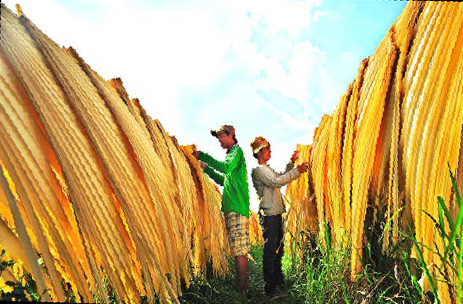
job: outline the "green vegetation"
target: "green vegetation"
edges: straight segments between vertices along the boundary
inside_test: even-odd
[[[30,274],[26,272],[19,280],[13,281],[6,281],[5,284],[8,290],[4,290],[0,287],[0,301],[39,301],[40,298],[37,294],[36,285],[32,278]],[[17,261],[11,260],[4,260],[5,250],[2,250],[0,256],[0,277],[4,271],[8,271],[12,269],[16,262]]]
[[[262,274],[262,247],[252,247],[251,254],[255,261],[249,261],[249,295],[248,304],[269,303],[295,304],[301,303],[421,303],[421,291],[416,279],[421,276],[420,264],[411,258],[409,252],[403,251],[399,258],[392,258],[381,253],[374,240],[370,238],[370,243],[364,257],[364,269],[355,283],[350,281],[349,253],[348,249],[337,249],[321,250],[317,245],[316,236],[312,234],[304,249],[304,261],[293,263],[290,254],[284,255],[283,264],[286,280],[284,289],[286,293],[284,297],[273,300],[265,295],[263,289],[264,284]],[[203,277],[192,281],[179,300],[181,304],[221,304],[240,303],[235,281],[234,264],[231,258],[229,262],[230,272],[225,278],[216,278],[211,275],[212,271],[208,269]],[[19,300],[28,301],[26,293],[32,301],[38,301],[40,297],[36,294],[35,285],[29,274],[25,285],[21,284],[24,280],[6,283],[14,287],[14,291],[6,293],[0,290],[0,300]],[[105,279],[105,286],[110,296],[110,303],[116,303],[116,297]],[[14,261],[2,261],[2,269],[13,266]],[[76,302],[75,296],[68,297],[68,302]],[[374,229],[370,230],[369,236],[374,235]],[[432,303],[432,295],[426,301]],[[146,301],[146,296],[141,298]],[[377,237],[376,243],[380,242]]]
[[[350,280],[350,247],[332,249],[330,245],[326,250],[321,250],[313,237],[304,251],[304,260],[298,269],[289,272],[289,276],[296,276],[295,282],[292,287],[292,292],[299,294],[302,299],[299,303],[416,303],[421,302],[421,294],[412,280],[411,274],[419,272],[416,262],[410,258],[410,253],[404,250],[398,257],[388,256],[381,251],[377,230],[381,225],[369,226],[367,235],[368,239],[363,259],[363,269],[354,282]]]
[[[240,303],[235,281],[234,263],[232,259],[229,260],[230,274],[223,278],[214,278],[208,273],[204,279],[193,282],[180,299],[180,303],[190,304],[201,303],[214,303],[221,304]],[[289,278],[282,289],[287,291],[287,295],[283,297],[273,300],[264,294],[264,285],[262,267],[262,260],[263,246],[255,246],[251,248],[251,255],[256,262],[249,260],[249,267],[248,271],[249,281],[249,285],[248,304],[269,303],[283,303],[287,304],[294,303],[301,303],[301,298],[298,293],[294,293],[292,288],[291,288],[293,277]],[[283,261],[283,267],[286,272],[291,267],[291,262],[287,254]]]
[[[246,303],[252,304],[265,303],[281,303],[285,304],[296,303],[421,303],[421,295],[419,290],[411,279],[410,268],[417,269],[407,254],[400,259],[395,260],[389,259],[392,263],[389,271],[380,271],[374,263],[374,258],[370,256],[365,259],[371,262],[365,265],[363,271],[356,282],[350,282],[349,254],[347,250],[332,250],[323,252],[317,247],[308,245],[305,251],[303,265],[293,265],[289,255],[285,256],[283,263],[286,279],[285,289],[287,295],[273,301],[264,294],[263,290],[262,267],[262,247],[252,247],[251,254],[257,263],[250,262],[249,275],[250,279],[249,290],[249,298]],[[186,290],[179,302],[183,303],[212,303],[219,304],[240,303],[234,280],[234,272],[225,278],[211,278],[195,282]],[[387,257],[381,256],[376,259],[382,259]],[[232,260],[229,267],[233,266]]]
[[[439,256],[441,263],[436,266],[440,275],[443,277],[440,279],[448,285],[452,302],[463,303],[463,210],[462,206],[463,202],[457,187],[455,179],[449,165],[450,178],[451,178],[456,203],[459,209],[459,213],[453,218],[443,198],[438,196],[438,219],[436,219],[429,214],[425,212],[427,216],[432,219],[442,241],[444,245],[444,252],[438,250],[436,242],[434,248],[430,248],[418,242],[411,232],[409,237],[417,250],[420,265],[424,272],[430,284],[432,296],[435,298],[437,303],[441,303],[438,297],[436,287],[436,282],[431,277],[423,257],[423,251],[428,250]],[[453,278],[457,278],[455,284]]]
[[[424,250],[430,250],[439,255],[442,261],[441,265],[436,265],[443,279],[448,284],[453,302],[462,303],[463,289],[463,215],[462,200],[453,176],[450,172],[454,190],[456,202],[460,208],[460,213],[452,217],[442,197],[438,197],[438,219],[431,217],[444,243],[444,252],[424,246],[417,241],[411,229],[408,234],[400,233],[400,239],[397,245],[384,252],[381,245],[382,233],[388,225],[384,220],[384,209],[370,207],[366,215],[363,263],[363,269],[355,281],[350,281],[350,245],[339,248],[330,243],[329,228],[325,237],[326,248],[321,248],[317,241],[318,236],[314,233],[304,232],[305,245],[297,244],[302,255],[301,260],[286,254],[283,260],[283,268],[286,279],[284,288],[285,296],[277,299],[271,299],[263,293],[262,256],[262,246],[252,247],[251,254],[254,260],[249,262],[249,295],[248,304],[269,303],[280,303],[284,304],[309,303],[439,303],[435,282],[425,266],[423,255]],[[192,281],[179,300],[183,304],[221,304],[240,303],[235,281],[234,262],[229,260],[230,273],[224,278],[214,278],[211,267],[206,268],[204,275]],[[39,301],[34,282],[26,272],[17,282],[6,281],[9,291],[0,290],[0,301],[10,300]],[[423,295],[419,282],[424,270],[424,275],[430,279],[431,291]],[[15,264],[14,260],[3,260],[4,250],[0,255],[0,274]],[[106,279],[105,286],[111,303],[117,303],[116,297]],[[414,245],[419,259],[411,258],[411,250]],[[68,293],[68,301],[75,302],[77,298]],[[452,277],[458,278],[454,285]],[[147,302],[146,297],[142,296],[143,302]]]

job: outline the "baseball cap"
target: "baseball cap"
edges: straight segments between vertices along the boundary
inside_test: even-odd
[[[235,129],[233,126],[229,125],[223,125],[218,128],[218,129],[209,131],[211,132],[211,133],[214,137],[218,137],[221,133],[226,132],[232,135],[235,135]]]

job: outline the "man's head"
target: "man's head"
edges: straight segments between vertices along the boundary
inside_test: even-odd
[[[271,157],[271,150],[269,142],[263,137],[261,136],[257,136],[251,143],[251,147],[253,152],[253,156],[257,159],[259,163],[266,163]]]
[[[211,130],[211,134],[219,140],[220,144],[223,149],[229,150],[238,142],[235,135],[235,129],[233,126],[229,125],[222,125],[221,127],[216,130]]]

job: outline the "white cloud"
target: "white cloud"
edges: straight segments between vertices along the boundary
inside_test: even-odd
[[[90,31],[92,27],[80,16],[72,12],[55,0],[43,0],[39,1],[21,1],[20,5],[24,14],[43,31],[43,32],[60,45],[73,43],[77,40],[81,40],[84,35]],[[8,8],[14,12],[16,12],[15,4],[19,2],[16,0],[1,0]]]
[[[314,18],[314,22],[318,22],[321,16],[322,17],[328,15],[328,12],[324,11],[315,11],[314,13],[313,20]]]
[[[286,125],[294,131],[300,131],[305,130],[313,132],[314,126],[309,120],[309,116],[313,111],[309,105],[309,99],[317,95],[319,92],[312,92],[310,88],[322,87],[321,82],[326,81],[328,84],[324,87],[331,88],[332,82],[327,75],[327,71],[325,67],[325,53],[308,41],[302,41],[294,44],[290,57],[286,62],[286,69],[276,56],[268,57],[257,51],[257,45],[248,42],[243,49],[247,50],[241,53],[243,61],[250,64],[254,77],[261,73],[265,73],[265,78],[255,81],[263,92],[276,92],[285,98],[289,98],[288,102],[293,102],[303,108],[303,112],[296,115],[289,114],[284,107],[274,105],[272,100],[259,100],[263,108],[266,107],[275,113],[282,121]],[[332,90],[326,90],[326,92],[322,89],[325,108],[329,109],[333,103],[325,102],[332,99]]]
[[[160,119],[171,133],[181,132],[178,122],[181,118],[181,114],[177,107],[177,93],[183,86],[206,86],[229,68],[224,58],[230,43],[229,39],[214,23],[213,11],[207,9],[187,10],[178,9],[144,10],[135,7],[125,0],[119,0],[115,5],[113,1],[86,1],[100,5],[101,11],[98,24],[92,22],[54,0],[45,0],[41,1],[24,1],[23,10],[30,19],[38,25],[40,29],[60,45],[73,46],[92,67],[105,78],[121,77],[131,97],[138,97],[151,115]],[[6,6],[13,8],[14,2],[7,0]]]
[[[308,116],[307,109],[304,113],[303,119],[298,119],[291,115],[277,108],[273,105],[271,103],[263,101],[262,104],[263,107],[266,107],[272,111],[280,118],[281,118],[281,122],[292,130],[295,131],[305,131],[314,130],[313,125],[308,119]]]
[[[287,95],[299,100],[307,100],[311,94],[308,90],[309,85],[312,81],[316,81],[321,69],[324,67],[324,53],[320,51],[318,47],[313,45],[308,41],[303,41],[295,45],[293,54],[288,64],[291,73],[289,76],[289,81],[291,85],[288,89]]]
[[[309,71],[317,60],[315,55],[318,49],[306,41],[294,44],[292,55],[288,62],[290,73],[286,73],[278,56],[267,56],[258,51],[258,46],[250,40],[252,31],[258,29],[270,37],[276,32],[284,32],[280,35],[296,35],[305,29],[309,28],[314,8],[320,5],[321,1],[296,1],[292,0],[278,1],[220,1],[213,8],[203,7],[192,9],[165,6],[161,8],[142,9],[135,6],[126,0],[111,1],[101,0],[85,0],[81,2],[91,6],[98,6],[98,22],[73,11],[56,0],[44,0],[42,1],[24,1],[23,8],[28,16],[46,33],[59,44],[74,47],[89,64],[105,78],[121,77],[131,97],[138,97],[152,115],[158,118],[174,132],[179,132],[180,127],[172,121],[180,120],[182,115],[177,107],[177,92],[183,88],[194,87],[203,87],[206,91],[210,84],[238,66],[254,76],[262,71],[266,74],[266,79],[261,83],[264,90],[275,89],[284,96],[294,98],[303,102],[308,98],[307,85],[309,78]],[[219,24],[215,9],[221,14],[226,16],[224,24]],[[238,55],[236,61],[229,61],[227,55],[231,52]],[[7,5],[12,6],[12,1],[7,0]]]
[[[260,0],[252,1],[242,0],[233,2],[224,0],[224,5],[231,9],[240,13],[242,12],[246,12],[250,15],[249,22],[252,27],[258,27],[264,25],[268,28],[268,32],[287,31],[288,34],[293,36],[298,34],[309,26],[311,21],[311,13],[314,7],[321,5],[321,0],[309,1],[279,0]]]
[[[301,1],[291,0],[273,1],[261,0],[251,1],[241,0],[235,1],[221,0],[205,3],[188,3],[188,8],[168,2],[154,7],[149,2],[142,8],[127,0],[82,0],[71,5],[87,5],[92,13],[87,15],[58,0],[23,0],[23,8],[27,16],[60,45],[73,46],[93,69],[105,78],[121,77],[130,97],[138,97],[151,116],[158,118],[169,133],[176,136],[181,144],[197,143],[198,147],[220,159],[224,159],[224,152],[209,134],[209,129],[225,123],[234,124],[239,131],[240,144],[246,152],[246,157],[249,171],[256,163],[250,152],[249,143],[256,135],[262,134],[270,137],[274,148],[271,164],[278,169],[283,169],[297,143],[310,143],[315,125],[309,119],[309,114],[313,113],[310,103],[315,96],[310,84],[328,82],[322,89],[322,106],[336,94],[325,68],[325,53],[312,43],[297,36],[308,30],[324,13],[315,11],[322,1]],[[248,84],[225,89],[224,94],[204,108],[200,102],[193,112],[185,112],[182,92],[193,91],[202,96],[217,89],[215,84],[228,85],[222,81],[234,73]],[[259,90],[267,93],[275,92],[301,108],[301,113],[287,112],[285,107],[259,96]],[[288,49],[287,55],[267,49],[252,38],[256,32],[269,41],[276,40]],[[8,7],[13,8],[15,0],[5,0]],[[251,196],[255,192],[250,184]],[[197,129],[184,127],[194,125]]]

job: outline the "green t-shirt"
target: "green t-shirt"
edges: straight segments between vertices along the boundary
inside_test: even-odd
[[[222,212],[234,212],[239,213],[249,218],[249,209],[250,201],[245,160],[243,150],[236,144],[227,154],[224,162],[218,161],[203,151],[199,155],[198,159],[208,164],[204,171],[208,175],[218,184],[224,187],[222,197]]]

